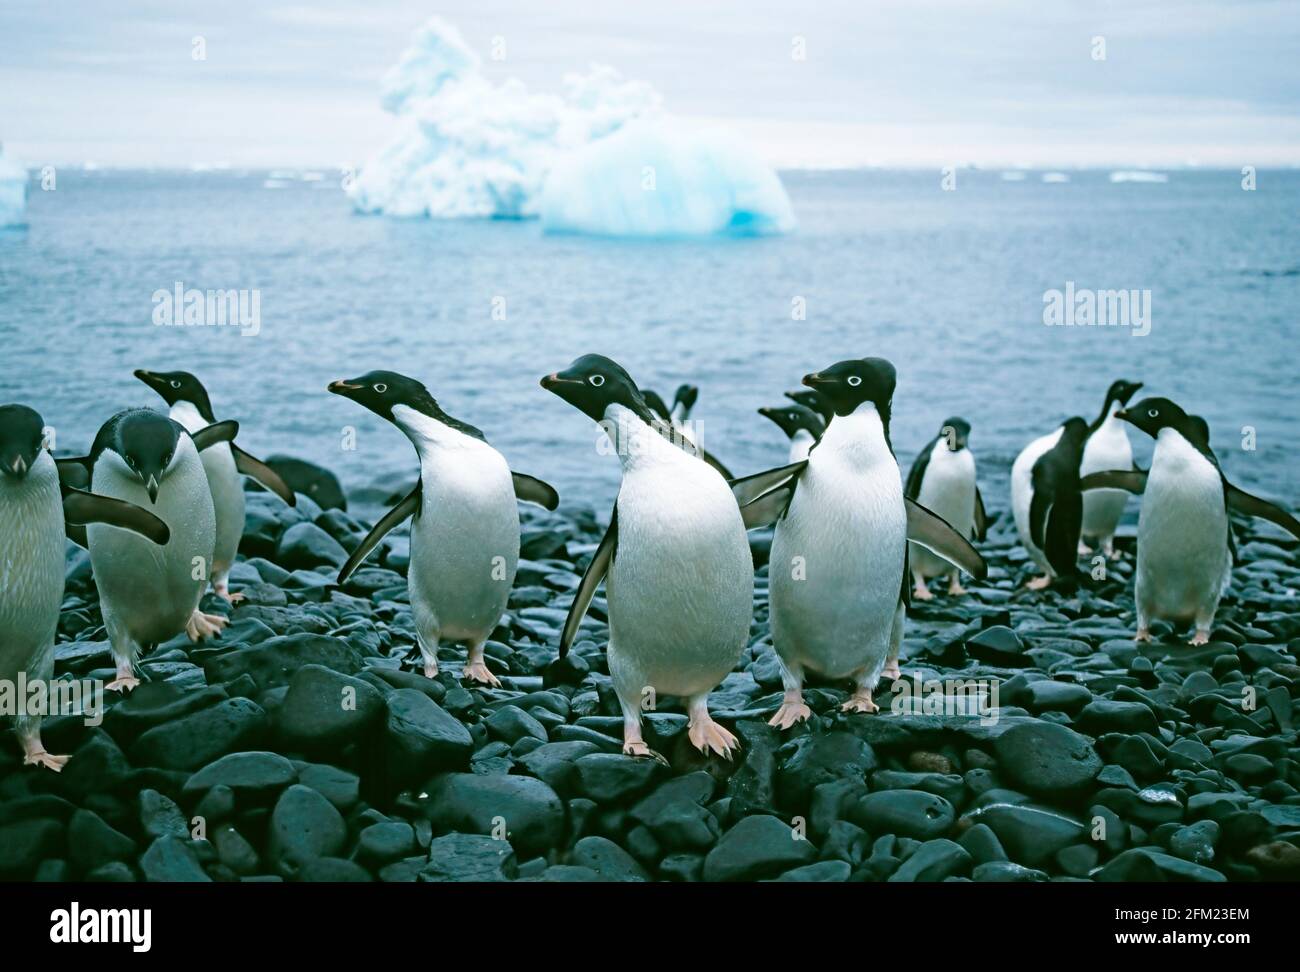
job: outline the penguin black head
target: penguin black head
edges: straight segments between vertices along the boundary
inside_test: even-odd
[[[834,408],[826,397],[811,387],[785,392],[786,397],[813,410],[822,417],[824,423],[829,423],[834,416]]]
[[[616,404],[627,408],[652,427],[658,420],[635,383],[624,369],[611,359],[597,354],[587,354],[574,360],[566,370],[549,374],[540,380],[541,387],[552,392],[594,420],[601,422],[608,407]]]
[[[111,451],[121,458],[128,468],[143,484],[152,502],[156,502],[161,482],[175,455],[183,429],[180,425],[166,416],[148,409],[134,409],[117,414],[101,428],[92,451],[92,460],[96,461],[104,451]]]
[[[184,371],[164,372],[153,372],[137,368],[132,374],[158,393],[170,407],[181,401],[188,402],[196,406],[201,416],[210,423],[215,422],[208,394],[202,383],[192,374]]]
[[[809,432],[815,439],[819,439],[825,430],[825,424],[820,416],[809,407],[792,401],[789,405],[758,408],[758,413],[769,419],[781,428],[787,436],[792,438],[800,430]]]
[[[1116,415],[1155,438],[1165,428],[1173,429],[1192,442],[1208,446],[1208,427],[1200,416],[1190,416],[1179,406],[1167,398],[1149,397],[1119,411]]]
[[[45,427],[42,417],[34,409],[20,404],[0,405],[0,472],[7,478],[24,479],[44,447]]]
[[[1143,386],[1143,382],[1133,382],[1123,379],[1119,379],[1112,383],[1107,393],[1106,399],[1107,407],[1112,401],[1124,407],[1136,392]]]
[[[830,401],[836,415],[845,416],[852,414],[863,403],[871,402],[887,426],[897,375],[892,364],[883,358],[864,358],[842,361],[820,371],[804,376],[803,384],[821,393]]]
[[[946,442],[950,451],[956,452],[962,450],[967,446],[971,428],[970,424],[961,417],[954,416],[945,420],[940,431],[940,438]]]
[[[326,387],[328,391],[353,400],[385,419],[399,425],[393,411],[395,407],[404,406],[475,438],[483,439],[481,431],[451,416],[442,409],[424,385],[415,379],[392,371],[375,370],[353,379],[335,381]]]
[[[698,399],[699,387],[689,384],[683,384],[675,391],[674,402],[674,407],[680,406],[687,414],[693,409],[695,404]]]

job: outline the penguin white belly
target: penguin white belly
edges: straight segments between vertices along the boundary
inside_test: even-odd
[[[212,495],[216,520],[216,535],[213,554],[214,574],[224,577],[235,561],[244,526],[245,510],[245,498],[241,480],[230,445],[225,442],[220,442],[203,451],[200,455]],[[170,417],[179,422],[191,433],[197,432],[209,424],[191,402],[179,402],[170,409]]]
[[[1084,448],[1080,469],[1080,477],[1094,472],[1131,469],[1133,460],[1131,445],[1121,420],[1108,416],[1097,430],[1088,439]],[[1082,536],[1093,539],[1105,539],[1113,536],[1123,513],[1129,494],[1123,489],[1086,490],[1083,494]]]
[[[412,520],[408,588],[418,631],[436,631],[441,639],[479,644],[489,636],[504,612],[517,569],[520,541],[519,515],[510,470],[504,458],[487,444],[466,438],[464,447],[432,454],[422,460],[422,503],[420,515]]]
[[[53,675],[53,648],[64,590],[65,538],[61,497],[55,462],[42,450],[25,478],[16,481],[0,475],[0,678],[11,681],[22,671],[31,680],[47,680]]]
[[[753,565],[744,525],[733,494],[722,478],[706,464],[659,439],[646,455],[628,457],[617,502],[618,538],[615,556],[606,580],[610,622],[609,667],[619,697],[636,701],[648,687],[658,695],[691,696],[708,692],[736,665],[747,642],[752,611]]]
[[[1231,559],[1227,543],[1228,521],[1219,471],[1187,442],[1175,434],[1162,432],[1147,480],[1139,518],[1135,598],[1141,615],[1173,621],[1187,621],[1212,615],[1231,577]]]
[[[777,523],[770,560],[770,599],[774,648],[786,663],[810,668],[835,679],[869,668],[871,685],[885,662],[901,589],[906,526],[903,492],[896,464],[881,462],[864,472],[826,450],[824,440],[800,480],[786,517]]]
[[[110,637],[117,626],[139,645],[146,646],[170,639],[182,630],[199,603],[210,576],[215,542],[215,514],[210,488],[199,456],[188,436],[181,436],[173,463],[162,483],[155,504],[138,478],[102,459],[96,464],[92,491],[132,503],[160,517],[170,529],[170,540],[160,546],[131,531],[104,524],[89,524],[87,531],[91,563]]]
[[[1059,428],[1051,433],[1033,441],[1020,453],[1013,464],[1011,475],[1011,494],[1013,514],[1021,543],[1034,561],[1045,573],[1055,576],[1055,572],[1048,563],[1045,553],[1033,543],[1030,532],[1029,511],[1033,493],[1032,484],[1032,468],[1039,458],[1056,445],[1063,431]]]
[[[795,463],[807,458],[812,447],[817,442],[810,431],[799,428],[791,438],[788,462]]]
[[[954,452],[941,442],[933,447],[917,499],[918,503],[943,518],[963,537],[971,537],[974,524],[976,496],[976,474],[974,458],[968,448]],[[920,571],[924,577],[952,574],[957,568],[915,543],[909,545],[909,560],[913,570]]]

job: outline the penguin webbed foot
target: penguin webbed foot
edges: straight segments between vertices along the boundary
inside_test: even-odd
[[[863,689],[855,692],[846,702],[841,705],[841,711],[871,714],[879,712],[879,707],[872,699],[872,691]]]
[[[768,724],[776,727],[782,731],[790,728],[799,722],[805,721],[811,717],[812,713],[808,705],[801,701],[784,701],[770,720]]]
[[[479,659],[474,661],[467,661],[462,672],[462,680],[495,688],[499,688],[501,684],[500,680],[492,673],[483,660]]]
[[[915,585],[912,594],[913,599],[919,601],[930,601],[934,599],[934,595],[923,581],[918,581]]]
[[[60,773],[71,757],[67,755],[54,755],[47,752],[43,748],[38,750],[29,750],[25,752],[23,764],[48,769],[56,773]]]
[[[706,756],[711,751],[731,762],[733,750],[740,749],[738,741],[734,735],[709,717],[706,713],[702,719],[692,721],[688,727],[688,736],[693,746]]]
[[[1191,646],[1199,646],[1208,644],[1211,639],[1211,634],[1209,630],[1201,630],[1197,629],[1193,634],[1191,638],[1187,643]]]
[[[219,614],[208,614],[196,609],[191,615],[186,624],[186,632],[191,641],[195,642],[219,635],[222,629],[229,623],[229,619]]]
[[[227,589],[223,587],[215,590],[216,594],[232,606],[237,604],[245,600],[245,596],[243,592],[231,592]]]
[[[105,685],[105,691],[112,691],[125,692],[133,690],[140,685],[140,679],[131,674],[119,674],[115,679]]]
[[[1026,589],[1038,591],[1047,589],[1052,584],[1052,579],[1050,575],[1043,575],[1043,576],[1031,578],[1025,585]]]
[[[949,585],[947,591],[948,595],[954,597],[963,596],[968,593],[966,589],[961,584],[959,575],[953,574],[950,579]]]
[[[1149,643],[1155,640],[1148,627],[1139,627],[1134,636],[1134,641],[1140,643]]]

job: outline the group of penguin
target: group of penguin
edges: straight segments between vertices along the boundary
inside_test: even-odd
[[[708,714],[708,694],[734,669],[749,639],[755,574],[747,530],[774,525],[769,571],[770,622],[785,693],[771,723],[783,730],[812,715],[801,694],[806,673],[852,683],[845,711],[876,712],[872,694],[882,676],[896,678],[906,610],[913,598],[929,600],[928,578],[947,574],[949,595],[961,595],[960,572],[986,577],[986,565],[974,546],[988,526],[964,419],[949,418],[902,479],[889,436],[896,370],[882,358],[849,359],[807,375],[787,404],[758,410],[790,438],[788,463],[741,479],[696,444],[686,422],[698,393],[691,385],[680,388],[671,407],[608,357],[590,353],[539,384],[601,425],[622,465],[622,480],[608,526],[577,588],[561,634],[559,656],[566,656],[600,584],[605,584],[609,626],[608,669],[624,718],[624,753],[661,759],[642,738],[642,712],[660,694],[680,697],[688,712],[688,738],[700,751],[730,758],[738,741]],[[171,410],[129,409],[107,420],[86,457],[52,459],[41,415],[23,404],[0,407],[0,678],[49,681],[63,588],[65,537],[87,546],[117,671],[109,690],[133,689],[139,652],[186,631],[194,641],[219,633],[227,619],[198,609],[206,588],[235,603],[227,583],[244,525],[243,473],[294,505],[294,494],[276,472],[235,445],[238,423],[216,419],[204,386],[189,372],[134,372]],[[1012,465],[1012,509],[1021,540],[1043,575],[1028,586],[1075,585],[1085,538],[1108,557],[1128,492],[1145,494],[1139,520],[1136,576],[1137,640],[1148,640],[1153,618],[1194,623],[1193,644],[1206,642],[1235,557],[1228,509],[1268,518],[1300,538],[1300,524],[1288,513],[1227,483],[1210,448],[1206,423],[1163,397],[1127,405],[1140,384],[1116,381],[1094,423],[1074,416],[1028,446]],[[560,497],[546,482],[514,471],[478,429],[446,413],[422,383],[393,371],[375,371],[327,386],[395,425],[413,443],[421,472],[415,488],[381,518],[338,572],[341,585],[392,530],[410,518],[409,599],[425,676],[436,676],[441,643],[465,645],[464,680],[499,686],[484,660],[484,646],[506,608],[520,557],[519,499],[556,510]],[[27,763],[60,770],[68,758],[44,751],[37,714],[20,714],[16,725]],[[1156,442],[1150,470],[1134,467],[1125,423],[1149,433]]]

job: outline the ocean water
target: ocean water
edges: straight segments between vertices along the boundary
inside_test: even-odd
[[[28,228],[0,232],[0,400],[30,403],[56,428],[60,448],[87,449],[101,421],[125,406],[162,404],[130,374],[134,368],[191,370],[206,383],[218,417],[241,420],[240,444],[255,454],[289,453],[329,466],[349,488],[408,483],[415,476],[415,454],[397,429],[324,389],[328,381],[382,367],[421,378],[448,412],[482,428],[515,468],[551,481],[566,499],[608,508],[618,487],[618,460],[598,453],[595,425],[537,385],[540,377],[588,351],[606,353],[667,398],[681,381],[702,387],[694,417],[704,444],[740,475],[785,462],[785,438],[754,410],[775,402],[807,372],[848,357],[885,356],[899,369],[892,437],[903,468],[950,414],[968,418],[987,504],[1005,508],[1009,467],[1020,447],[1074,413],[1093,418],[1112,379],[1129,377],[1205,416],[1224,469],[1235,483],[1290,504],[1297,498],[1297,341],[1300,283],[1300,172],[1260,172],[1256,191],[1243,191],[1238,172],[1174,172],[1167,183],[1111,182],[1106,172],[1074,172],[1066,183],[1003,180],[996,172],[959,172],[955,191],[943,191],[937,172],[783,173],[800,226],[788,237],[711,242],[602,240],[542,234],[536,222],[399,220],[353,213],[332,172],[315,181],[260,172],[159,173],[63,170],[52,193],[31,185]],[[1138,338],[1129,327],[1050,327],[1042,323],[1045,291],[1075,288],[1150,290],[1150,333]],[[156,326],[153,294],[177,285],[258,291],[261,331],[253,337],[234,327]],[[1133,431],[1140,460],[1149,454],[1150,440]]]

